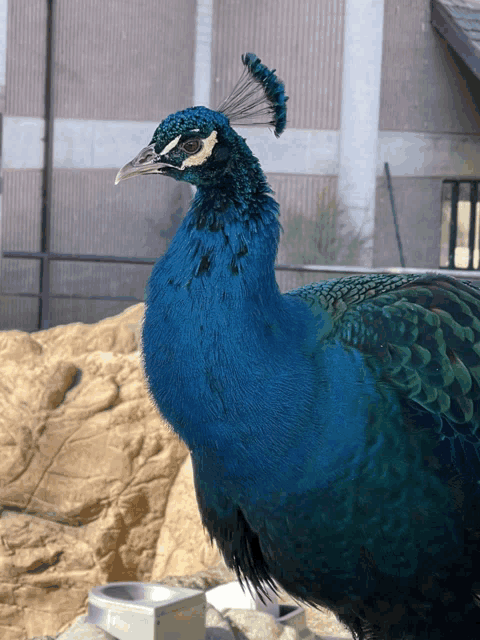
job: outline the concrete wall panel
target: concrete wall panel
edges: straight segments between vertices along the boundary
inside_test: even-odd
[[[42,0],[16,0],[9,2],[7,17],[7,44],[5,114],[43,117],[44,113],[45,64],[46,50],[46,31],[47,3]]]
[[[289,0],[223,0],[214,4],[214,30],[212,60],[212,90],[211,103],[214,109],[233,88],[242,71],[241,54],[248,51],[256,53],[267,66],[275,67],[284,82],[289,96],[288,109],[288,127],[309,129],[339,129],[340,98],[343,38],[344,0],[297,0],[293,2]]]
[[[275,197],[280,204],[280,222],[283,228],[277,259],[277,263],[292,264],[322,264],[326,262],[336,264],[337,253],[331,241],[335,233],[336,220],[333,205],[335,201],[337,178],[332,176],[313,176],[269,174],[267,178],[275,193]],[[281,290],[286,291],[317,279],[316,274],[287,271],[277,271],[276,276]]]
[[[470,70],[447,46],[430,24],[430,0],[385,0],[383,58],[379,130],[409,131],[445,133],[467,133],[478,134],[480,130],[480,86]]]
[[[407,266],[439,269],[441,225],[441,201],[442,179],[436,178],[392,178],[393,191],[400,235]],[[374,267],[393,266],[401,266],[386,178],[377,178],[374,256]]]
[[[192,105],[193,96],[193,73],[195,36],[195,0],[160,0],[148,3],[137,3],[126,0],[85,0],[76,3],[60,0],[56,3],[55,56],[55,116],[65,118],[144,120],[159,121],[171,112]],[[46,3],[39,0],[16,0],[10,3],[8,24],[7,87],[7,113],[11,115],[43,116],[44,110],[43,102],[45,74]]]

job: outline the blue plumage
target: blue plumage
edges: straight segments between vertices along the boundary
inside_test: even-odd
[[[241,85],[247,93],[243,117],[241,94],[236,89],[218,111],[196,106],[169,116],[158,127],[150,144],[119,172],[117,180],[144,173],[157,173],[196,184],[197,192],[191,206],[165,255],[156,264],[148,281],[142,347],[146,377],[155,403],[191,451],[199,506],[204,524],[238,577],[248,577],[261,594],[263,585],[275,580],[296,598],[333,610],[358,639],[443,638],[454,633],[471,639],[480,625],[480,611],[473,594],[479,589],[480,488],[480,294],[475,288],[443,276],[360,276],[318,283],[281,295],[275,279],[274,264],[280,232],[278,208],[257,159],[231,125],[245,117],[270,124],[279,135],[286,125],[284,85],[251,53],[243,58],[249,79]],[[263,98],[251,100],[249,82],[262,89]]]

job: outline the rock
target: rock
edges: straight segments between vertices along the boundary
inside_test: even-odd
[[[298,640],[298,635],[295,629],[277,623],[273,617],[267,613],[258,611],[243,609],[228,609],[222,613],[223,617],[229,622],[236,638],[248,638],[248,640],[265,640],[266,638],[274,640]]]
[[[261,612],[236,609],[230,609],[225,614],[221,614],[212,605],[207,605],[205,621],[206,625],[205,640],[300,640],[296,631],[292,628],[276,623],[272,616]],[[113,636],[95,625],[88,622],[85,616],[80,616],[68,630],[54,638],[49,637],[35,638],[31,640],[116,640]]]
[[[169,574],[193,573],[217,563],[219,555],[202,528],[195,499],[191,465],[187,449],[158,414],[146,391],[138,348],[138,328],[144,305],[137,305],[116,316],[91,325],[76,323],[30,334],[19,331],[0,331],[0,503],[4,509],[0,519],[0,637],[4,640],[23,640],[37,636],[53,636],[66,630],[79,615],[86,613],[88,590],[96,585],[123,580],[160,580]]]
[[[89,623],[86,616],[79,616],[71,627],[66,631],[58,635],[55,640],[115,640],[114,636],[113,636],[94,624]]]
[[[156,551],[152,569],[152,579],[158,580],[167,576],[180,576],[187,575],[208,569],[220,561],[220,555],[215,546],[210,545],[210,540],[201,523],[195,496],[193,482],[193,470],[190,456],[188,456],[181,468],[170,491],[165,512],[165,518],[161,528],[156,547]],[[191,588],[208,588],[199,586]]]
[[[236,640],[234,633],[227,619],[225,619],[212,605],[207,605],[206,616],[205,620],[206,628],[205,640]]]
[[[175,575],[162,578],[160,582],[167,586],[175,586],[206,591],[220,585],[225,584],[237,579],[235,572],[229,569],[225,564],[224,560],[220,559],[216,564],[206,569],[197,572],[191,575]]]

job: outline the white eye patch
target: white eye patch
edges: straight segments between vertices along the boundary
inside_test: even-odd
[[[203,147],[195,154],[186,158],[178,169],[182,170],[190,166],[197,166],[203,164],[210,156],[217,141],[217,132],[214,130],[207,138],[203,140]],[[179,135],[169,142],[159,154],[160,157],[167,154],[177,146],[181,138],[181,135]],[[193,133],[199,130],[192,130]]]
[[[175,147],[178,143],[182,135],[178,135],[178,136],[169,142],[160,153],[159,155],[165,155]]]
[[[180,169],[184,169],[190,166],[197,166],[203,164],[210,156],[217,141],[217,132],[214,130],[207,138],[203,140],[203,146],[200,151],[193,155],[186,158],[181,165]]]

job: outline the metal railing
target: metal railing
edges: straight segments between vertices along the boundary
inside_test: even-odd
[[[381,273],[426,275],[434,273],[452,276],[463,279],[480,280],[480,271],[476,270],[412,268],[404,267],[383,267],[373,268],[358,266],[336,265],[313,265],[278,264],[274,267],[278,271],[287,271],[340,274],[377,274]],[[51,292],[42,278],[45,274],[45,269],[39,273],[41,284],[39,293],[9,292],[0,292],[0,296],[39,298],[38,329],[45,329],[49,327],[49,318],[47,314],[50,299],[67,299],[117,301],[137,303],[144,299],[133,296],[114,296],[67,294],[56,294]],[[125,264],[155,265],[157,258],[128,257],[54,253],[43,252],[4,251],[2,257],[21,259],[37,259],[47,264],[51,261],[72,261]]]
[[[458,243],[459,229],[459,220],[458,211],[460,202],[469,202],[468,243],[468,262],[467,269],[474,270],[474,253],[480,249],[478,236],[476,239],[476,228],[480,222],[477,218],[477,206],[479,199],[479,180],[474,180],[448,179],[443,181],[443,185],[451,185],[449,197],[450,204],[449,225],[449,230],[448,269],[455,269],[455,250],[461,247]],[[461,198],[461,188],[468,187],[469,192],[468,195],[464,193],[465,198]]]
[[[379,274],[383,273],[392,274],[402,274],[425,275],[431,274],[446,275],[462,279],[476,279],[480,280],[480,270],[454,269],[441,268],[435,269],[431,268],[387,267],[367,267],[357,266],[327,265],[287,265],[279,264],[274,266],[276,270],[287,271],[314,272],[358,274]]]

